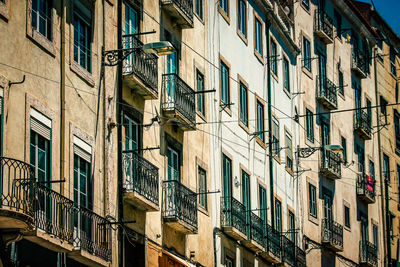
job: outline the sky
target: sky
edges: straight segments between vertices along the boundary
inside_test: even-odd
[[[372,0],[376,8],[379,13],[386,21],[397,34],[399,37],[400,35],[400,13],[399,15],[400,7],[400,0]],[[366,2],[371,4],[371,0],[360,0],[358,1]]]

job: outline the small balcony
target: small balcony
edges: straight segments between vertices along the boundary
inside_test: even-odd
[[[360,78],[366,78],[369,73],[369,65],[368,61],[367,56],[358,49],[354,49],[353,47],[352,55],[351,68]]]
[[[319,9],[315,10],[315,23],[314,25],[315,29],[315,33],[325,44],[329,44],[333,43],[333,20],[322,10],[317,10]]]
[[[164,197],[162,214],[164,222],[176,230],[183,233],[188,234],[196,234],[198,229],[197,206],[197,197],[195,193],[186,187],[176,180],[163,181],[163,197]]]
[[[193,89],[188,85],[176,74],[163,74],[163,84],[162,107],[163,111],[166,117],[173,119],[182,130],[195,130],[196,117],[195,104],[195,95]]]
[[[337,108],[337,89],[334,83],[332,82],[326,77],[317,76],[317,99],[319,103],[326,107],[329,110],[336,110]]]
[[[138,209],[146,211],[159,211],[159,179],[158,168],[134,151],[123,151],[123,164],[124,168],[123,173],[124,200]]]
[[[368,204],[374,203],[375,201],[375,179],[372,177],[368,175],[364,174],[358,174],[357,183],[357,195],[360,199]]]
[[[246,209],[244,205],[240,202],[234,198],[230,196],[226,197],[221,197],[221,227],[226,234],[237,240],[242,241],[246,239],[247,229],[246,213]]]
[[[267,242],[266,246],[265,251],[261,253],[261,256],[268,261],[274,264],[276,264],[281,263],[282,255],[282,244],[281,233],[272,228],[269,224],[266,227],[266,236]]]
[[[296,259],[296,248],[295,243],[285,236],[282,236],[283,250],[283,259],[284,265],[289,266],[297,266],[295,265]]]
[[[123,38],[124,48],[132,48],[136,49],[123,61],[123,79],[124,83],[136,93],[141,96],[145,99],[156,99],[158,96],[158,58],[156,55],[144,52],[142,48],[143,44],[137,37],[133,36],[127,36]]]
[[[327,248],[337,252],[339,251],[343,251],[343,226],[332,220],[329,220],[325,218],[322,222],[322,242]]]
[[[360,258],[359,260],[360,266],[367,267],[374,267],[378,266],[378,260],[377,247],[373,244],[367,241],[360,241],[360,247],[359,252]]]
[[[176,22],[177,26],[178,25],[183,29],[192,28],[194,27],[193,18],[193,0],[161,0],[162,6],[168,13]]]
[[[307,266],[306,261],[306,252],[302,249],[300,247],[296,246],[296,261],[295,266],[298,267],[305,267]]]
[[[326,149],[322,149],[321,158],[320,173],[324,176],[330,179],[340,179],[341,177],[341,160],[340,155],[339,153],[335,153],[331,151]]]
[[[250,249],[255,252],[262,252],[266,245],[264,222],[261,218],[252,212],[249,212],[250,215],[249,236],[247,240],[243,241],[244,245]]]
[[[366,111],[365,111],[361,109],[360,110],[356,110],[354,113],[354,129],[355,133],[359,135],[361,139],[367,140],[371,140],[372,136],[372,128],[371,123],[372,125],[372,120],[371,118]]]

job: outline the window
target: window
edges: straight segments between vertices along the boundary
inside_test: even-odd
[[[255,16],[254,33],[254,48],[257,53],[261,56],[263,55],[263,40],[262,27],[262,23],[260,19],[256,17]]]
[[[281,201],[279,201],[276,197],[275,199],[275,229],[281,233],[282,231],[282,206]]]
[[[229,16],[229,0],[219,0],[219,6],[220,10],[222,10],[224,12],[226,16]]]
[[[230,102],[230,73],[229,69],[227,65],[221,61],[220,66],[220,70],[221,96],[221,100],[223,104],[229,104]]]
[[[290,170],[291,171],[293,171],[293,160],[292,143],[292,139],[291,135],[287,132],[286,133],[286,147],[287,145],[286,152],[286,168]]]
[[[303,37],[303,65],[307,70],[311,72],[312,68],[311,61],[312,63],[311,52],[311,46],[310,42],[307,38]]]
[[[198,191],[199,195],[198,196],[199,206],[200,206],[206,210],[207,210],[207,193],[206,195],[207,190],[206,171],[203,169],[199,167],[198,170],[198,176],[199,182],[198,180],[199,187]]]
[[[309,7],[309,0],[302,0],[302,4],[308,11]]]
[[[263,186],[259,185],[259,204],[260,214],[260,218],[263,219],[264,225],[268,224],[267,223],[267,197],[266,190]]]
[[[337,33],[335,34],[339,37],[341,37],[342,31],[342,18],[338,11],[336,10],[334,10],[334,21],[335,19]]]
[[[343,149],[342,156],[343,154],[343,162],[346,163],[347,163],[347,143],[346,139],[342,136],[341,137],[341,145]]]
[[[289,234],[289,239],[293,242],[295,242],[295,217],[293,212],[291,211],[289,211],[288,214]]]
[[[238,22],[237,26],[239,34],[240,34],[245,38],[247,38],[247,18],[246,1],[244,0],[237,0],[237,5],[238,10],[237,15],[238,18],[237,19]]]
[[[241,177],[242,197],[242,205],[243,203],[246,219],[246,223],[249,224],[250,224],[250,214],[251,206],[250,199],[251,201],[250,190],[250,176],[243,170],[241,170]],[[250,232],[246,233],[249,234],[249,233]]]
[[[229,158],[224,154],[222,155],[223,173],[223,195],[224,197],[228,197],[232,196],[232,162],[230,158]]]
[[[271,52],[270,58],[271,66],[271,70],[276,76],[277,74],[277,63],[278,59],[277,50],[277,46],[275,42],[271,39],[270,46],[270,54]]]
[[[128,1],[124,1],[125,11],[125,34],[134,34],[138,32],[139,32],[139,18],[138,13],[133,7],[126,2]],[[134,47],[129,47],[132,48]]]
[[[178,151],[170,146],[169,145],[167,149],[168,165],[168,180],[171,180],[180,181],[180,155]]]
[[[384,116],[385,123],[387,123],[387,107],[388,103],[386,99],[384,99],[381,95],[380,98],[380,104],[381,112]]]
[[[350,228],[351,224],[350,226],[350,208],[348,206],[344,206],[344,215],[345,227]]]
[[[385,179],[389,182],[390,185],[390,163],[389,158],[385,153],[383,156],[383,162],[384,160],[383,164],[384,170],[383,169]]]
[[[202,114],[204,117],[205,113],[205,97],[204,93],[200,93],[198,94],[197,95],[197,108],[198,112]],[[204,91],[204,77],[202,73],[201,73],[197,70],[196,74],[197,86],[197,91],[199,92]]]
[[[370,160],[369,163],[369,171],[370,175],[373,179],[375,182],[375,171],[374,162]]]
[[[377,39],[377,49],[378,47],[377,58],[383,63],[384,61],[383,54],[382,50],[383,52],[383,40],[381,39]]]
[[[258,134],[257,133],[257,137],[264,143],[265,142],[264,117],[264,106],[258,99],[257,102],[257,130],[256,130]]]
[[[340,69],[340,67],[338,64],[338,75],[339,93],[344,96],[344,82],[343,73]]]
[[[240,107],[239,105],[240,120],[247,128],[248,126],[248,90],[246,86],[241,82],[240,83]]]
[[[279,124],[278,120],[274,117],[273,118],[273,126],[272,141],[273,155],[280,157],[279,156],[280,147],[279,144]]]
[[[396,78],[396,55],[395,51],[393,47],[391,47],[390,50],[390,56],[391,68],[391,72]]]
[[[235,262],[234,259],[230,258],[231,257],[226,256],[225,261],[225,266],[228,267],[233,267],[235,266]]]
[[[51,0],[32,0],[31,20],[31,24],[32,28],[33,28],[44,36],[49,40],[51,41],[52,39],[52,7]]]
[[[395,215],[391,212],[390,211],[389,218],[389,223],[390,235],[392,242],[394,239],[393,224],[394,218],[395,220]]]
[[[317,212],[316,195],[316,187],[313,185],[309,183],[309,214],[314,217],[317,218]]]
[[[92,16],[91,11],[87,8],[79,1],[75,0],[74,3],[73,23],[74,27],[74,48],[73,53],[74,57],[74,61],[78,63],[82,67],[91,73],[91,51],[92,29]]]
[[[195,0],[195,12],[199,17],[202,21],[203,19],[203,0]]]
[[[397,172],[397,182],[398,192],[400,192],[400,165],[397,165],[397,170],[396,168]],[[398,200],[398,203],[400,203],[400,194],[396,194],[399,196],[397,196]],[[398,207],[400,206],[399,204]]]
[[[51,129],[45,125],[35,118],[31,117],[30,126],[31,127],[30,134],[30,164],[33,165],[35,178],[40,182],[50,181],[51,179]],[[44,185],[48,186],[51,184],[46,184]]]
[[[124,114],[123,127],[123,131],[125,143],[125,150],[135,150],[139,148],[139,126],[137,122],[136,122],[128,116]]]
[[[373,243],[375,246],[378,252],[379,248],[379,241],[378,230],[378,226],[374,224],[373,225]]]
[[[395,132],[396,146],[396,150],[400,151],[400,115],[398,111],[396,110],[394,110],[394,128]]]
[[[306,109],[306,131],[307,139],[311,142],[313,143],[314,141],[314,117],[313,112],[312,112],[308,109]]]
[[[289,62],[287,58],[285,56],[283,59],[284,81],[284,87],[289,93],[290,91],[290,79],[289,66]]]

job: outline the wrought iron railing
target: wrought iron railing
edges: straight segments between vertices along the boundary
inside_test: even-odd
[[[141,156],[135,151],[123,151],[123,161],[124,169],[123,176],[124,174],[123,180],[124,188],[125,192],[136,192],[148,200],[157,205],[159,204],[159,181],[158,168],[150,162]]]
[[[256,242],[263,247],[265,247],[266,243],[264,225],[264,221],[258,216],[252,212],[250,212],[250,239]]]
[[[340,155],[339,153],[335,153],[331,151],[326,149],[322,149],[322,151],[321,156],[322,154],[321,163],[321,169],[326,170],[327,170],[332,173],[337,177],[341,177],[341,160]]]
[[[298,267],[306,267],[306,252],[302,249],[300,247],[296,246],[296,261],[295,266]]]
[[[343,226],[336,222],[335,221],[324,218],[322,222],[322,242],[325,243],[329,243],[329,244],[337,247],[343,249]]]
[[[375,181],[374,177],[370,176],[367,176],[367,175],[363,173],[364,174],[358,174],[357,185],[357,194],[360,195],[364,195],[371,199],[371,200],[375,200]]]
[[[327,15],[323,10],[316,9],[315,12],[315,30],[318,31],[322,31],[328,36],[332,39],[333,39],[333,22],[332,18]]]
[[[369,64],[366,55],[358,49],[357,48],[353,48],[352,53],[352,67],[360,69],[363,73],[367,75],[369,72]]]
[[[125,75],[134,74],[141,79],[141,81],[153,91],[153,92],[158,93],[158,58],[156,55],[149,53],[145,53],[142,48],[143,44],[137,37],[133,36],[124,36],[123,39],[123,45],[125,49],[130,48],[134,49],[133,53],[124,59],[123,68],[123,74]]]
[[[172,3],[179,7],[179,8],[186,16],[191,22],[192,24],[193,22],[193,0],[163,0],[164,5],[165,4],[169,4]]]
[[[193,191],[186,187],[178,181],[174,180],[168,181],[163,181],[163,195],[165,198],[163,202],[163,215],[164,219],[178,219],[184,222],[190,226],[197,232],[198,227],[197,208],[197,196]]]
[[[282,236],[283,252],[283,261],[287,263],[290,266],[295,266],[295,243],[285,236]]]
[[[247,231],[246,214],[246,209],[244,205],[240,202],[231,196],[221,197],[221,227],[233,227],[246,236]]]
[[[336,108],[337,106],[337,88],[335,84],[326,77],[318,76],[317,77],[317,96],[320,98],[325,98],[331,102]]]
[[[367,241],[360,241],[359,256],[360,254],[360,263],[368,264],[370,266],[378,266],[378,259],[377,246]]]
[[[195,102],[195,95],[193,89],[188,85],[176,74],[163,74],[163,89],[164,87],[162,102],[162,106],[164,110],[172,111],[176,111],[180,113],[188,120],[190,124],[194,125],[196,121]]]
[[[371,116],[367,112],[362,109],[361,109],[354,111],[354,128],[355,130],[359,129],[364,131],[369,135],[373,134],[372,133],[372,120]]]
[[[281,233],[278,231],[274,229],[269,225],[267,223],[266,227],[266,231],[267,243],[266,251],[270,252],[276,257],[280,259],[281,259],[282,255],[282,244]]]
[[[0,204],[2,208],[6,208],[15,211],[20,212],[33,217],[32,192],[34,177],[33,168],[29,164],[15,159],[4,157],[0,157],[0,173],[1,181],[0,196],[1,200]]]

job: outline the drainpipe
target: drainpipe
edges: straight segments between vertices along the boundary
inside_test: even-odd
[[[219,232],[221,230],[217,227],[214,227],[213,232],[213,241],[214,257],[214,266],[217,266],[217,259],[216,244],[216,236]]]
[[[271,24],[267,19],[266,26],[266,36],[267,50],[266,54],[267,58],[267,91],[268,113],[268,143],[269,163],[270,185],[270,198],[271,204],[270,208],[271,212],[271,225],[273,229],[275,229],[274,214],[274,191],[273,186],[274,188],[273,175],[273,160],[272,153],[273,155],[272,142],[272,117],[271,94],[271,85],[270,62],[270,57],[269,42],[270,42],[269,33]]]
[[[105,214],[109,214],[108,204],[109,194],[107,183],[108,179],[107,168],[107,161],[108,163],[106,151],[105,147],[106,148],[107,147],[106,140],[107,131],[106,122],[106,93],[105,74],[105,70],[104,66],[101,66],[102,75],[103,83],[103,119],[102,117],[103,123],[103,177],[104,199],[103,206]],[[102,17],[103,21],[102,32],[102,45],[103,49],[107,49],[105,47],[105,22],[106,24],[105,15],[105,0],[103,0],[102,3]]]
[[[61,22],[60,33],[61,37],[60,60],[60,70],[61,74],[60,89],[61,93],[60,98],[61,107],[60,114],[60,179],[64,179],[65,161],[65,0],[61,0]],[[60,183],[60,194],[63,195],[64,193],[64,183]]]

